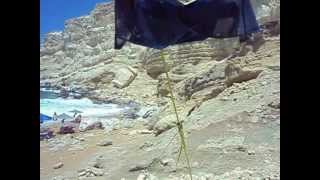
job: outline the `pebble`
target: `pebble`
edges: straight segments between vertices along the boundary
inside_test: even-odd
[[[56,176],[58,177],[55,177],[51,180],[67,180],[65,177],[61,176]]]
[[[153,144],[152,142],[147,142],[149,141],[146,142],[138,148],[141,149],[143,149],[148,148],[154,145]]]
[[[255,155],[255,151],[251,150],[249,150],[248,153],[248,155]]]
[[[108,141],[104,140],[100,142],[96,145],[101,146],[108,146],[113,144],[112,141]]]
[[[54,169],[58,169],[62,167],[63,167],[64,164],[61,162],[58,163],[53,166]]]
[[[141,134],[152,134],[153,132],[154,131],[146,130],[139,130],[141,131],[137,131]]]
[[[278,100],[276,100],[268,104],[269,107],[276,109],[280,109],[280,101]]]
[[[104,173],[103,170],[96,168],[92,168],[91,171],[95,176],[103,176]]]
[[[174,160],[172,159],[163,159],[160,161],[161,165],[166,166],[170,164],[174,164]]]
[[[129,171],[130,172],[138,171],[147,169],[148,167],[148,165],[146,164],[138,164],[140,165],[136,165],[130,168]]]
[[[79,173],[84,172],[87,170],[85,169],[79,169],[77,172]]]
[[[228,101],[230,99],[227,97],[222,97],[221,100],[224,101]]]
[[[102,163],[103,162],[96,161],[98,162],[95,162],[91,165],[94,167],[99,169],[103,169],[104,167]]]
[[[79,141],[85,141],[85,139],[83,138],[78,138]]]
[[[237,150],[242,152],[246,152],[247,149],[243,146],[239,146],[237,149]]]
[[[78,176],[84,176],[88,173],[85,171],[83,171],[79,173]]]

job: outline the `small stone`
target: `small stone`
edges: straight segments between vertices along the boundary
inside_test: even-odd
[[[264,160],[264,163],[268,163],[267,164],[271,162],[268,160]]]
[[[237,150],[242,152],[246,152],[247,149],[243,146],[239,146],[237,149]]]
[[[174,160],[172,159],[163,159],[160,161],[161,165],[166,166],[172,164],[174,164]]]
[[[248,155],[255,155],[255,151],[251,150],[249,150],[248,153]]]
[[[227,97],[222,97],[221,100],[224,101],[228,101],[230,99]]]
[[[279,92],[280,91],[276,90],[271,93],[273,94],[278,94]]]
[[[85,171],[83,171],[78,174],[79,177],[84,176],[86,176],[87,172]]]
[[[102,169],[94,168],[92,168],[91,171],[95,176],[103,176],[104,173]]]
[[[154,132],[150,130],[139,130],[141,131],[137,131],[141,134],[152,134]]]
[[[84,172],[87,170],[85,169],[79,169],[77,172],[79,173]]]
[[[280,109],[280,100],[276,100],[268,104],[269,107],[276,109]]]
[[[61,162],[58,163],[53,166],[54,169],[58,169],[62,167],[63,167],[64,164]]]
[[[122,135],[129,135],[129,132],[121,132]]]
[[[261,82],[262,85],[264,86],[268,84],[266,81]]]
[[[130,168],[129,171],[130,172],[139,171],[144,170],[148,168],[148,164],[138,164],[140,165],[136,165]]]
[[[61,176],[56,176],[58,177],[55,177],[51,180],[67,180],[65,177]]]
[[[102,163],[103,162],[97,161],[93,163],[92,167],[98,168],[99,169],[103,169],[104,167]]]
[[[101,146],[108,146],[113,144],[112,141],[111,141],[104,140],[100,142],[96,145]]]
[[[154,145],[153,144],[152,142],[147,142],[149,141],[145,142],[144,144],[139,147],[139,149],[145,149],[150,147]]]

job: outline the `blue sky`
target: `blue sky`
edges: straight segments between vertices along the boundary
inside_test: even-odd
[[[49,32],[55,31],[59,31],[63,30],[64,25],[64,21],[71,18],[89,14],[90,11],[94,9],[96,3],[110,1],[108,0],[40,0],[40,37]]]

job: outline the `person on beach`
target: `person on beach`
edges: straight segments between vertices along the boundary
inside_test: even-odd
[[[58,120],[57,115],[57,113],[55,111],[52,118],[53,121],[57,121]]]
[[[78,115],[78,116],[74,118],[74,122],[76,123],[80,123],[81,121],[81,114]]]

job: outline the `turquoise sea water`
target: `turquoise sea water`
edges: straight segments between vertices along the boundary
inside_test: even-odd
[[[58,115],[64,113],[68,115],[73,116],[74,113],[68,111],[76,110],[75,109],[83,112],[81,116],[88,117],[100,117],[111,116],[120,113],[123,109],[124,108],[119,108],[118,105],[114,104],[95,104],[90,100],[86,98],[78,99],[68,99],[58,98],[57,94],[53,92],[45,91],[41,91],[40,102],[40,113],[50,116],[52,116],[55,111]]]

